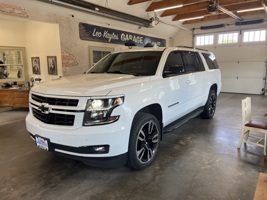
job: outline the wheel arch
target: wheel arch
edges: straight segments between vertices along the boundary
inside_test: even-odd
[[[138,111],[136,113],[133,119],[133,123],[135,119],[140,113],[148,113],[154,115],[157,119],[160,125],[161,131],[161,135],[160,139],[162,140],[163,126],[162,119],[163,121],[163,113],[161,105],[157,103],[153,104],[152,104],[145,106],[147,107],[144,107]]]
[[[214,90],[216,93],[217,95],[217,89],[218,87],[216,83],[212,85],[211,86],[210,90]]]

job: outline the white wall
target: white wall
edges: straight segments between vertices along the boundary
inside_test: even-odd
[[[30,21],[26,23],[26,40],[27,44],[26,48],[28,67],[28,77],[40,78],[44,81],[62,76],[62,69],[61,50],[60,45],[59,28],[58,24],[45,23],[41,22]],[[58,74],[57,76],[53,75],[48,75],[47,60],[47,56],[56,56],[57,60],[57,66]],[[40,57],[40,61],[41,75],[33,75],[32,70],[31,57]]]
[[[193,45],[193,35],[192,31],[186,30],[180,30],[175,36],[173,39],[173,46],[188,46],[192,47]]]
[[[25,49],[26,43],[25,24],[25,22],[19,21],[15,21],[11,20],[3,19],[0,18],[0,25],[1,23],[0,30],[0,46],[3,47],[18,47],[22,50],[21,48]],[[15,78],[9,79],[11,78],[6,79],[0,79],[1,83],[9,81],[23,81],[27,80],[27,73],[26,71],[27,61],[23,58],[25,66],[23,69],[24,71],[22,72],[23,76],[26,79],[21,79],[17,78],[17,72],[11,73],[11,71],[8,71],[9,75]]]
[[[21,47],[25,47],[26,45],[25,22],[19,21],[13,21],[5,19],[1,19],[1,16],[0,18],[0,46],[4,46]]]
[[[24,72],[25,77],[24,82],[28,81],[32,77],[36,78],[39,77],[43,79],[41,80],[46,80],[62,76],[62,70],[61,51],[59,33],[59,28],[58,24],[53,24],[49,23],[39,22],[24,20],[17,20],[13,18],[0,17],[0,46],[15,47],[22,47],[25,49]],[[48,75],[47,64],[47,56],[57,56],[58,72],[58,76],[54,76]],[[31,57],[40,57],[41,75],[32,75],[32,68]],[[2,79],[2,82],[7,80]],[[9,81],[14,81],[13,79]]]

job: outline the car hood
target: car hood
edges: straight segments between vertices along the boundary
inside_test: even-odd
[[[82,75],[76,75],[59,78],[48,81],[36,85],[30,90],[33,92],[51,95],[77,96],[103,96],[107,95],[111,93],[119,93],[127,90],[127,86],[135,84],[141,84],[145,82],[149,81],[149,77],[145,76],[138,76],[115,74],[84,74]]]

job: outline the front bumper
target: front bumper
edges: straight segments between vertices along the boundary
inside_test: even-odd
[[[88,154],[92,153],[96,154],[97,153],[93,151],[93,147],[96,147],[94,146],[74,147],[63,145],[58,144],[50,142],[48,143],[49,147],[49,151],[54,153],[57,155],[81,161],[87,165],[98,167],[110,168],[122,166],[126,164],[127,157],[127,153],[122,154],[120,155],[108,157],[90,157],[74,156],[70,154],[66,153],[61,153],[64,152],[73,152],[83,154]],[[35,141],[35,136],[30,133],[31,138]],[[109,150],[109,145],[106,145],[107,150],[107,154]],[[63,151],[62,152],[58,152],[61,151]]]
[[[89,158],[103,158],[114,157],[126,154],[128,150],[128,143],[129,139],[130,127],[122,119],[114,123],[100,126],[83,126],[76,128],[69,128],[64,126],[52,125],[45,124],[34,117],[29,113],[26,118],[26,125],[27,129],[30,133],[33,140],[35,140],[35,135],[40,136],[49,140],[49,150],[56,153],[73,157],[82,158],[89,160]],[[106,146],[109,151],[97,153],[91,149],[98,146]]]

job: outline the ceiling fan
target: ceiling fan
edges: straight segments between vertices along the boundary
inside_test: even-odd
[[[220,11],[228,15],[237,20],[242,21],[243,21],[243,18],[240,17],[236,15],[232,12],[225,8],[219,5],[219,0],[209,0],[209,4],[207,10],[208,8],[209,13],[211,13],[212,14],[217,12]]]

